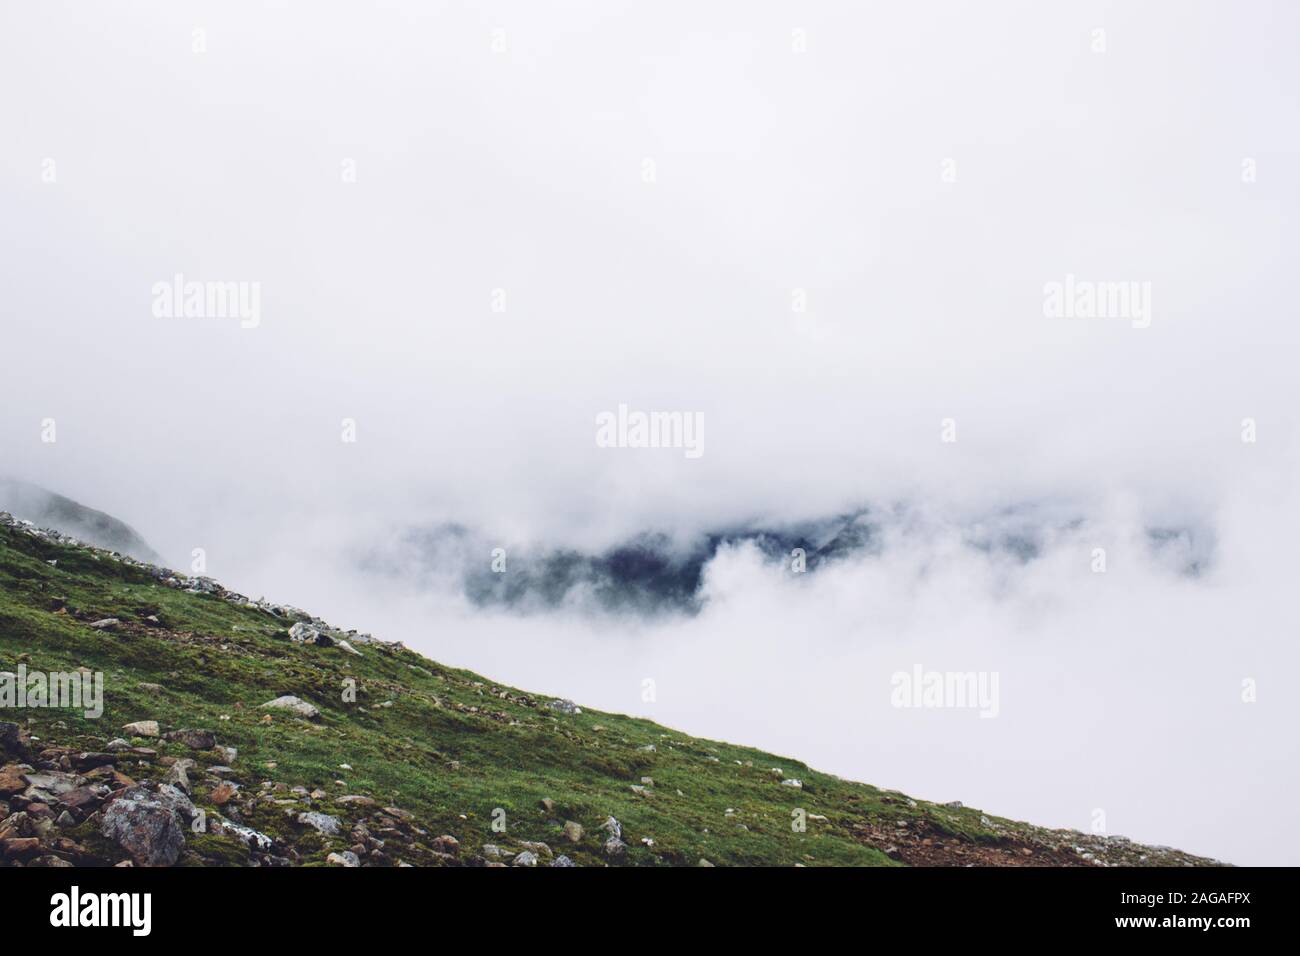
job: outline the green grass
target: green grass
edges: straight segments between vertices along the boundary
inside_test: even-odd
[[[97,721],[69,711],[17,711],[31,733],[45,741],[97,751],[128,722],[155,718],[165,730],[188,727],[213,730],[221,744],[238,747],[237,778],[249,793],[264,780],[328,792],[313,808],[350,817],[334,798],[359,793],[411,812],[430,838],[446,832],[461,840],[463,857],[489,842],[509,849],[524,840],[543,840],[581,865],[602,863],[600,824],[611,814],[622,823],[630,865],[682,865],[705,858],[717,865],[896,865],[854,830],[924,816],[942,830],[974,841],[998,839],[974,810],[945,809],[816,772],[795,759],[688,736],[645,720],[588,710],[571,716],[549,709],[546,700],[461,670],[448,669],[407,650],[369,644],[358,658],[340,649],[299,646],[286,639],[287,622],[268,613],[161,585],[144,572],[88,550],[71,549],[0,526],[0,668],[66,672],[82,666],[105,674],[105,711]],[[281,808],[260,807],[245,822],[295,845],[310,862],[350,841],[323,838],[290,822]],[[185,862],[240,863],[248,854],[237,842],[206,833],[192,838]],[[322,719],[314,723],[276,712],[268,725],[259,705],[281,694],[295,694],[319,707]],[[102,616],[142,624],[148,615],[158,616],[165,630],[100,632],[87,623]],[[555,821],[579,821],[588,833],[577,847],[564,842]],[[827,817],[796,833],[791,824],[795,809]],[[148,743],[161,753],[215,760],[160,741]],[[803,790],[779,784],[772,767],[803,781]],[[655,784],[644,798],[630,789],[645,774]],[[494,809],[505,810],[506,833],[492,831]],[[140,779],[162,774],[160,769],[124,767]],[[356,703],[342,699],[346,680],[356,681]],[[139,689],[141,682],[163,685],[162,692]],[[204,787],[195,787],[196,804],[204,807]],[[552,814],[541,807],[543,797],[557,804]],[[94,841],[88,827],[75,836]]]

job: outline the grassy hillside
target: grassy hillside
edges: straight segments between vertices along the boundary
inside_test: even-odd
[[[121,842],[105,834],[104,817],[115,798],[137,783],[181,783],[207,825],[186,827],[178,864],[323,864],[330,858],[369,865],[477,865],[565,856],[576,865],[857,865],[944,864],[1073,865],[1212,862],[1114,839],[1036,828],[961,807],[935,805],[817,772],[795,760],[736,745],[694,738],[644,720],[574,708],[438,664],[401,647],[327,629],[317,643],[300,643],[289,636],[302,611],[255,605],[214,585],[84,547],[71,547],[0,515],[0,671],[99,671],[105,676],[104,713],[96,720],[66,709],[0,709],[0,721],[11,721],[0,777],[0,858],[17,865],[110,864],[131,858]],[[157,720],[162,734],[183,729],[210,731],[216,746],[202,736],[132,737],[125,724]],[[261,705],[290,694],[319,709],[312,719]],[[611,816],[620,824],[621,843],[602,827]],[[252,829],[274,841],[268,845],[221,820]],[[324,817],[338,821],[337,833],[320,832]],[[802,810],[807,830],[793,826]]]

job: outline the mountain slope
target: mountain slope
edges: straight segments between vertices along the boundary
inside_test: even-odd
[[[434,663],[402,647],[334,629],[296,609],[246,599],[215,584],[73,544],[0,513],[0,672],[103,672],[103,714],[97,719],[69,709],[0,708],[0,859],[18,865],[147,863],[276,865],[338,863],[346,865],[551,863],[560,857],[577,865],[804,865],[991,864],[995,865],[1212,864],[1180,852],[1070,831],[1049,831],[960,807],[937,805],[816,772],[796,761],[733,745],[689,737],[645,720],[582,710]],[[262,706],[286,694],[300,699],[311,716]]]
[[[115,517],[88,507],[68,498],[27,482],[0,477],[0,509],[44,527],[55,528],[92,545],[126,554],[143,561],[156,562],[161,560],[145,540],[131,527]]]

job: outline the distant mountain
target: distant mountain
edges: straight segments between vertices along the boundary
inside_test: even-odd
[[[158,563],[162,559],[135,530],[121,520],[31,483],[0,477],[0,511],[5,511],[43,527],[56,529],[94,546],[122,553],[150,563]]]
[[[705,568],[724,548],[753,547],[767,561],[813,573],[847,559],[884,556],[891,537],[927,545],[926,534],[954,533],[970,551],[1025,566],[1040,559],[1049,544],[1075,532],[1085,523],[1082,510],[1025,504],[950,525],[929,520],[902,505],[871,509],[863,507],[796,523],[751,522],[712,528],[683,541],[651,529],[598,551],[541,545],[515,546],[492,538],[481,530],[453,522],[413,527],[362,554],[357,565],[363,573],[413,576],[431,582],[448,580],[476,605],[506,607],[526,613],[558,608],[574,603],[615,612],[696,614],[702,609]],[[1152,558],[1176,573],[1196,577],[1213,564],[1215,539],[1211,527],[1148,526],[1143,529]],[[509,574],[491,560],[497,548],[508,554]]]

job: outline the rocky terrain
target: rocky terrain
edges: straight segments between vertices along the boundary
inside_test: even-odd
[[[586,710],[570,702],[532,695],[423,658],[402,646],[331,626],[303,610],[233,593],[212,580],[179,574],[0,513],[0,865],[12,867],[222,865],[284,866],[939,865],[1071,866],[1214,865],[1215,861],[1115,837],[1043,829],[951,803],[935,804],[816,772],[796,761],[729,744],[693,738],[647,721]],[[19,706],[2,692],[36,673],[103,677],[102,714],[80,707]]]

